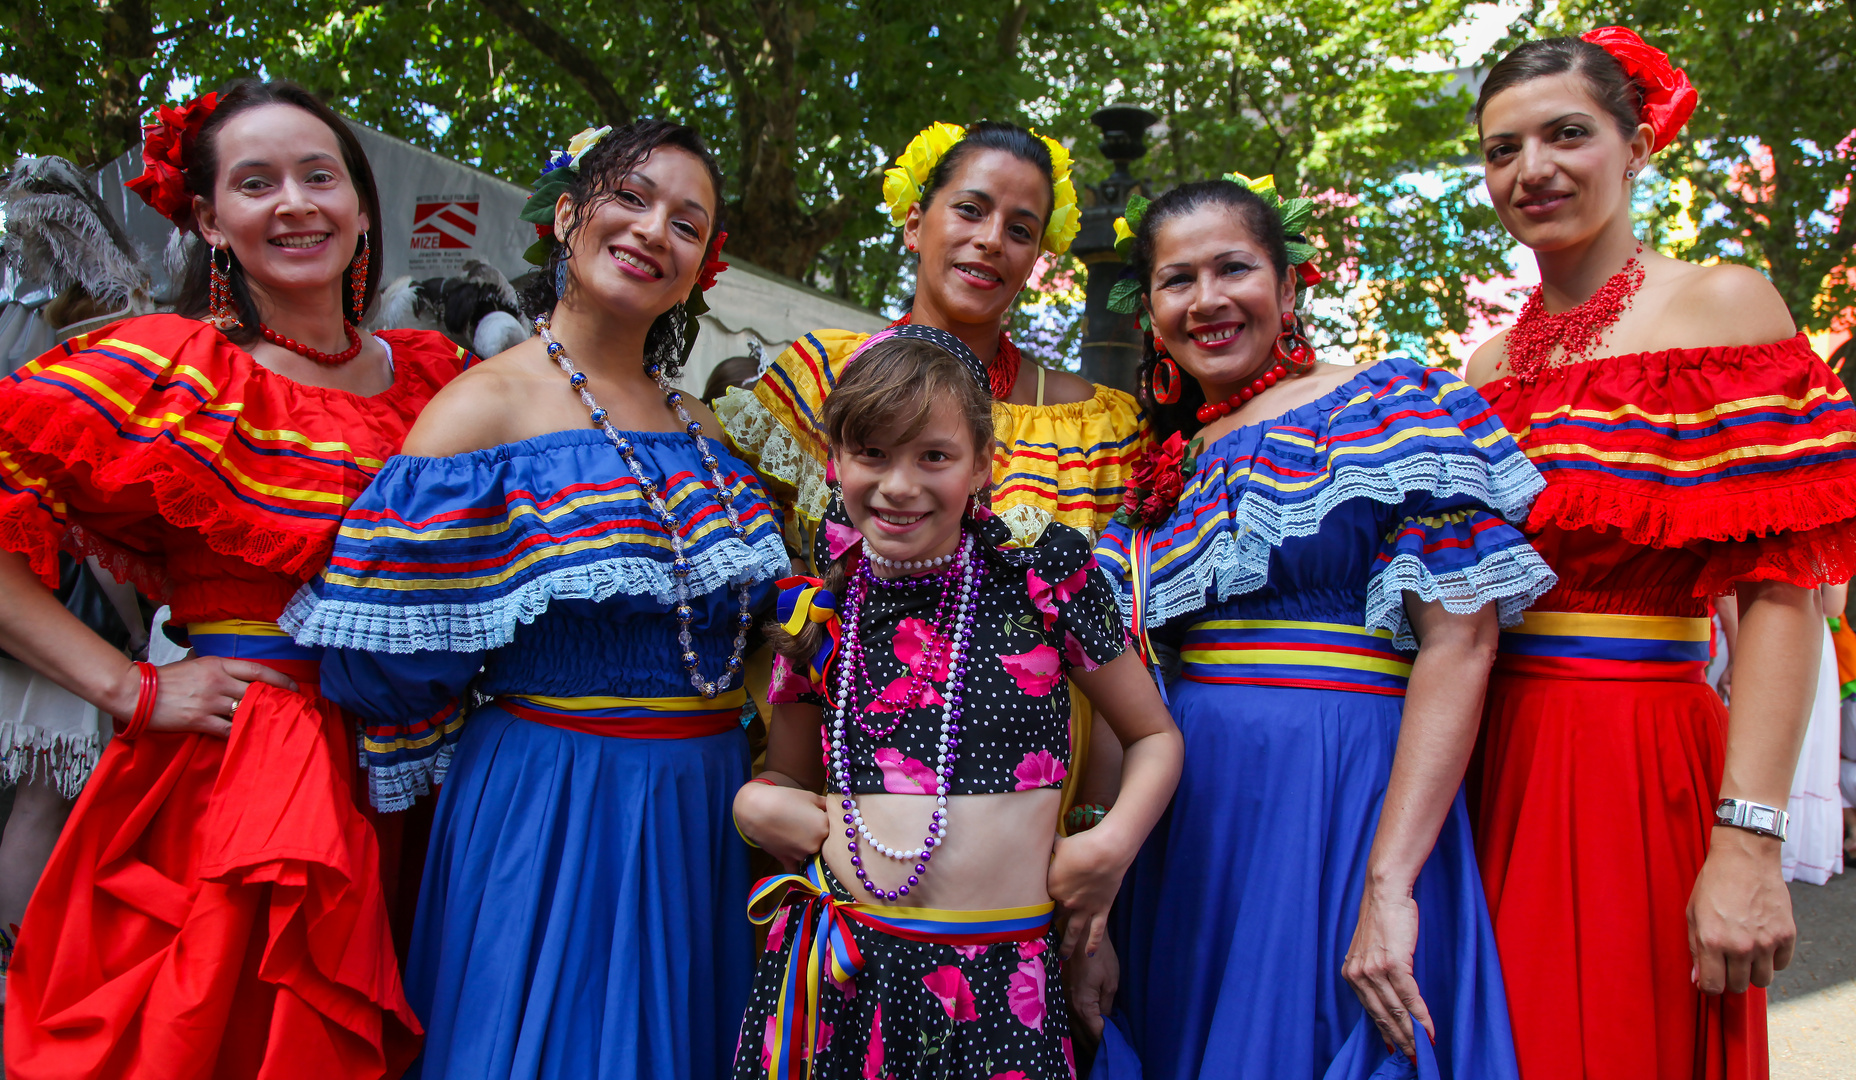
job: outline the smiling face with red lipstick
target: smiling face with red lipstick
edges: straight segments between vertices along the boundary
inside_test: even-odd
[[[659,145],[606,192],[599,192],[578,212],[571,195],[562,195],[556,209],[556,235],[568,237],[567,271],[569,303],[597,308],[622,321],[649,323],[691,293],[704,262],[715,227],[718,196],[707,164],[690,151],[676,145]]]
[[[1591,81],[1580,73],[1571,71],[1530,80],[1492,96],[1479,114],[1486,186],[1502,224],[1518,241],[1539,253],[1584,247],[1608,227],[1629,231],[1631,183],[1649,161],[1652,132],[1648,124],[1639,124],[1627,135],[1593,94]]]

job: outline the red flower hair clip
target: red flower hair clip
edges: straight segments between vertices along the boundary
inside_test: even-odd
[[[700,273],[697,288],[699,292],[705,292],[714,287],[718,275],[729,268],[729,264],[719,259],[722,247],[728,236],[726,230],[719,232]]]
[[[186,157],[217,106],[217,93],[207,93],[178,108],[164,105],[158,108],[155,123],[145,126],[143,152],[144,172],[124,185],[180,228],[185,228],[191,218],[193,198],[186,185]]]
[[[1639,116],[1641,121],[1650,125],[1653,133],[1652,153],[1659,152],[1671,142],[1690,117],[1698,103],[1698,94],[1682,70],[1671,65],[1666,54],[1645,42],[1636,32],[1621,26],[1607,26],[1584,33],[1580,40],[1599,46],[1619,62],[1626,74],[1641,85],[1644,94]]]

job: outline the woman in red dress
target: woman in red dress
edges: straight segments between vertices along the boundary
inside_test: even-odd
[[[0,383],[0,647],[118,720],[119,728],[74,810],[27,910],[10,973],[4,1072],[14,1080],[145,1077],[396,1078],[417,1051],[421,1032],[402,990],[387,919],[376,830],[355,796],[354,721],[318,695],[317,654],[283,637],[274,622],[294,591],[324,564],[345,509],[399,445],[419,410],[470,358],[440,335],[416,330],[363,335],[356,329],[378,285],[379,205],[367,159],[341,120],[301,88],[248,80],[161,115],[145,141],[146,172],[130,186],[198,239],[176,313],[133,318],[65,343]],[[196,657],[158,669],[129,663],[53,598],[59,549],[91,555],[172,608],[171,626],[186,626]]]
[[[1477,350],[1468,372],[1549,483],[1529,518],[1531,540],[1560,576],[1519,627],[1504,634],[1487,704],[1479,812],[1479,857],[1502,956],[1522,1077],[1738,1078],[1767,1076],[1764,989],[1792,955],[1795,932],[1779,862],[1783,815],[1822,644],[1811,590],[1850,579],[1856,560],[1846,520],[1856,515],[1856,412],[1845,389],[1805,344],[1773,286],[1746,266],[1699,266],[1647,251],[1632,232],[1631,184],[1692,111],[1696,92],[1666,58],[1627,29],[1608,29],[1520,46],[1492,70],[1477,104],[1488,191],[1506,229],[1535,252],[1543,280],[1512,327]],[[1730,711],[1704,682],[1710,596],[1738,596],[1741,649]]]

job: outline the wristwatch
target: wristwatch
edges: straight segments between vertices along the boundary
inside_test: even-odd
[[[1787,839],[1789,816],[1787,812],[1773,807],[1741,799],[1723,798],[1717,802],[1715,809],[1715,824],[1742,829],[1760,835],[1777,838],[1782,842]]]

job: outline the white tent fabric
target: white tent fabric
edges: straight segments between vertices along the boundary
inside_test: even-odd
[[[522,254],[535,239],[534,227],[517,217],[528,196],[527,190],[350,120],[373,168],[382,204],[383,284],[407,273],[419,279],[457,274],[466,260],[482,259],[512,279],[530,269]],[[706,314],[689,362],[678,381],[687,389],[700,391],[714,367],[727,358],[748,354],[749,342],[757,342],[773,357],[804,333],[824,327],[873,332],[888,321],[867,310],[727,255],[723,258],[732,265],[707,295],[711,310]],[[172,226],[122,185],[141,171],[139,146],[99,171],[98,186],[105,202],[145,252],[159,291],[166,284],[160,258]]]

